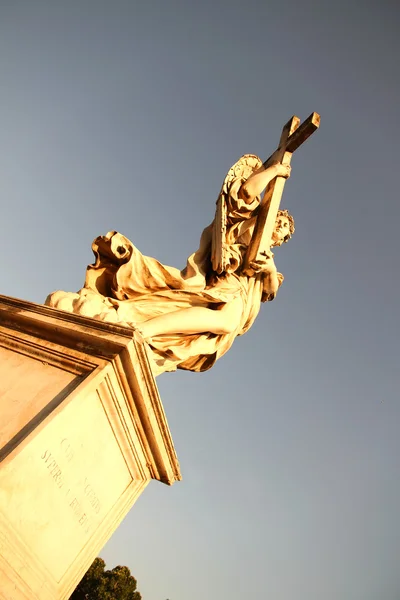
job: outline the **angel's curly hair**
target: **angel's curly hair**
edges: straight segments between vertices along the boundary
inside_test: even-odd
[[[289,211],[285,209],[283,210],[278,210],[277,217],[282,216],[288,218],[289,224],[289,232],[285,237],[283,241],[285,243],[287,243],[292,236],[295,230],[295,224],[293,216],[288,212]]]

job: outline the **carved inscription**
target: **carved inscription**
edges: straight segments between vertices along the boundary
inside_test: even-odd
[[[85,483],[84,492],[88,499],[90,504],[92,507],[95,513],[98,514],[100,510],[101,505],[99,500],[92,486],[88,481],[87,477],[85,477]]]
[[[74,490],[68,483],[68,471],[71,467],[74,461],[75,453],[68,439],[64,438],[61,442],[57,456],[49,449],[45,449],[40,457],[52,480],[59,489],[64,497],[76,521],[82,528],[87,535],[93,526],[89,513],[92,513],[92,517],[99,514],[101,507],[101,502],[93,486],[86,475],[84,478],[83,487],[79,490]]]
[[[50,452],[47,449],[41,457],[43,459],[46,466],[53,480],[60,489],[64,486],[63,475],[62,477],[62,472],[57,462]]]

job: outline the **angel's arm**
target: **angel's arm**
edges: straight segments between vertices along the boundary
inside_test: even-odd
[[[273,300],[276,296],[279,288],[283,280],[283,276],[279,277],[279,275],[276,270],[272,271],[266,272],[263,275],[263,299],[268,300]]]
[[[285,165],[278,163],[267,168],[257,172],[250,176],[242,185],[239,192],[241,199],[247,202],[252,201],[255,197],[259,196],[266,187],[275,177],[280,176],[287,178],[290,176],[290,165]]]

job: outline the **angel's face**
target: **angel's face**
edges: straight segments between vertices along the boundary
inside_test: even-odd
[[[273,241],[275,246],[279,246],[283,243],[285,239],[290,233],[290,225],[288,217],[282,215],[278,215],[275,226],[272,236]]]

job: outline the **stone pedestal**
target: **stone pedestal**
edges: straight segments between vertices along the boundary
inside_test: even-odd
[[[44,306],[0,296],[0,598],[8,600],[59,600],[68,598],[94,559],[152,478],[169,485],[182,478],[162,405],[143,344],[135,333],[125,328],[62,312]]]

